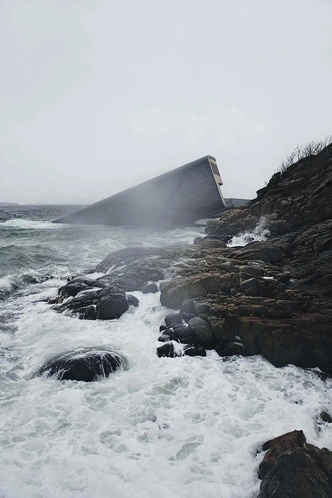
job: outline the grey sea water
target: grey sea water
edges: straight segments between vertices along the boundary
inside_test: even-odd
[[[169,310],[160,305],[159,294],[145,295],[136,291],[140,306],[125,313],[119,320],[90,322],[55,313],[46,302],[70,276],[92,268],[110,252],[127,246],[189,243],[204,230],[200,226],[173,230],[133,229],[122,227],[55,225],[50,221],[72,210],[72,206],[2,206],[0,210],[0,436],[0,498],[92,498],[106,496],[150,498],[161,497],[253,498],[258,495],[259,483],[257,469],[262,456],[257,450],[265,440],[295,429],[303,429],[309,442],[332,449],[331,428],[316,418],[322,409],[332,412],[331,381],[323,382],[315,373],[290,366],[278,370],[260,357],[243,358],[236,357],[224,362],[213,350],[204,358],[157,358],[156,352],[159,325]],[[66,350],[100,345],[112,348],[126,357],[129,368],[99,382],[89,384],[40,378],[34,374],[49,355]],[[243,242],[249,238],[244,233]],[[257,238],[265,236],[257,232]]]

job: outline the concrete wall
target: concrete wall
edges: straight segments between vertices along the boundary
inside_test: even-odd
[[[212,170],[209,160],[213,156],[206,156],[202,158],[192,162],[119,193],[105,199],[55,221],[61,223],[101,224],[114,225],[146,225],[150,226],[164,224],[176,225],[184,224],[210,215],[225,208],[218,183]]]

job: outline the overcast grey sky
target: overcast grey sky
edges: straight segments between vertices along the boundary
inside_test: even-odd
[[[261,187],[296,145],[324,138],[332,132],[332,0],[12,0],[0,0],[0,201],[67,203],[90,203],[207,154],[215,155],[224,181],[223,192],[226,197],[254,197],[257,189]]]

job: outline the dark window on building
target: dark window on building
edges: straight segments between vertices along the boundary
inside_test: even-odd
[[[211,162],[210,162],[212,169],[213,173],[218,176],[220,177],[220,175],[217,165]]]

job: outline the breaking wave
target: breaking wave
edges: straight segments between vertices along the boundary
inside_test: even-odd
[[[262,217],[256,227],[252,230],[243,232],[238,235],[233,237],[227,245],[229,247],[240,246],[244,246],[251,242],[257,241],[260,242],[267,240],[271,235],[269,230],[266,226],[267,221],[266,218]]]
[[[58,229],[60,225],[51,222],[45,221],[37,221],[29,220],[21,218],[13,218],[0,223],[0,226],[17,228],[21,229],[30,230],[38,229],[36,230],[51,229]]]

